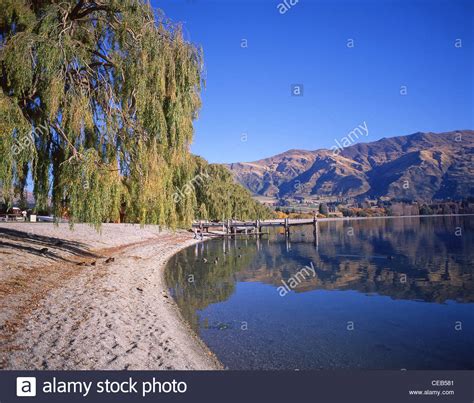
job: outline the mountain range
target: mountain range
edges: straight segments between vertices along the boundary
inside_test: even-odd
[[[314,197],[382,198],[425,201],[432,200],[463,199],[474,196],[474,130],[458,130],[444,133],[418,132],[410,135],[385,138],[372,142],[354,144],[347,147],[315,150],[290,150],[280,154],[253,162],[242,162],[226,164],[237,181],[249,189],[254,196],[265,196],[275,198]]]

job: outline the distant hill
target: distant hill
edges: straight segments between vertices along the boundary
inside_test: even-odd
[[[474,196],[474,130],[460,130],[446,133],[416,133],[409,135],[382,139],[369,143],[358,143],[348,147],[337,153],[332,150],[323,149],[314,151],[290,150],[281,154],[254,162],[227,164],[237,181],[246,187],[255,195],[271,197],[320,196],[365,197],[387,197],[391,199],[427,200],[436,199],[458,199]]]

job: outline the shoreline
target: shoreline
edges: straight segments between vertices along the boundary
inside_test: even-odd
[[[216,370],[224,367],[187,322],[168,290],[165,278],[166,266],[170,258],[183,249],[203,241],[193,239],[193,234],[186,231],[159,230],[158,226],[141,226],[130,224],[104,224],[100,233],[87,224],[77,224],[72,232],[67,224],[37,223],[0,223],[0,369],[56,369],[87,370],[126,369],[149,370],[163,369],[190,370]],[[317,221],[365,220],[383,218],[455,217],[472,214],[451,215],[363,217],[325,218]]]
[[[100,235],[89,225],[77,224],[72,232],[67,225],[16,223],[0,225],[0,296],[2,303],[0,314],[0,369],[95,370],[216,370],[224,367],[183,318],[165,283],[165,270],[167,262],[177,252],[200,241],[194,240],[192,234],[184,231],[159,231],[158,226],[141,226],[128,224],[104,224]]]

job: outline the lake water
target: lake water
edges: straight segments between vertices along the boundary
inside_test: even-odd
[[[318,241],[315,245],[311,226],[293,230],[289,241],[278,232],[258,238],[217,239],[201,243],[186,249],[172,258],[166,270],[168,285],[185,318],[226,367],[233,369],[319,369],[342,368],[385,369],[474,369],[474,217],[429,217],[425,218],[397,218],[328,222],[319,222]]]

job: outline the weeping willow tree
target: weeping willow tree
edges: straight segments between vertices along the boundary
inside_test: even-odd
[[[177,204],[173,200],[173,192],[191,180],[196,169],[195,160],[188,151],[193,135],[193,122],[200,107],[200,93],[202,82],[202,51],[184,40],[179,24],[173,24],[159,11],[153,10],[146,2],[139,0],[0,0],[0,183],[3,198],[7,200],[24,193],[28,177],[32,177],[37,208],[42,209],[50,205],[57,217],[67,215],[72,222],[88,222],[96,225],[109,220],[118,221],[121,216],[132,222],[164,224],[173,227],[187,225],[195,215],[197,197],[190,197]]]
[[[197,218],[216,220],[230,219],[232,218],[246,220],[264,219],[273,217],[273,213],[269,209],[258,202],[253,200],[248,190],[242,186],[234,182],[232,175],[226,167],[216,164],[209,164],[202,158],[196,157],[195,163],[196,167],[196,175],[205,176],[205,180],[197,186],[195,186],[195,194],[199,209],[195,214]]]

